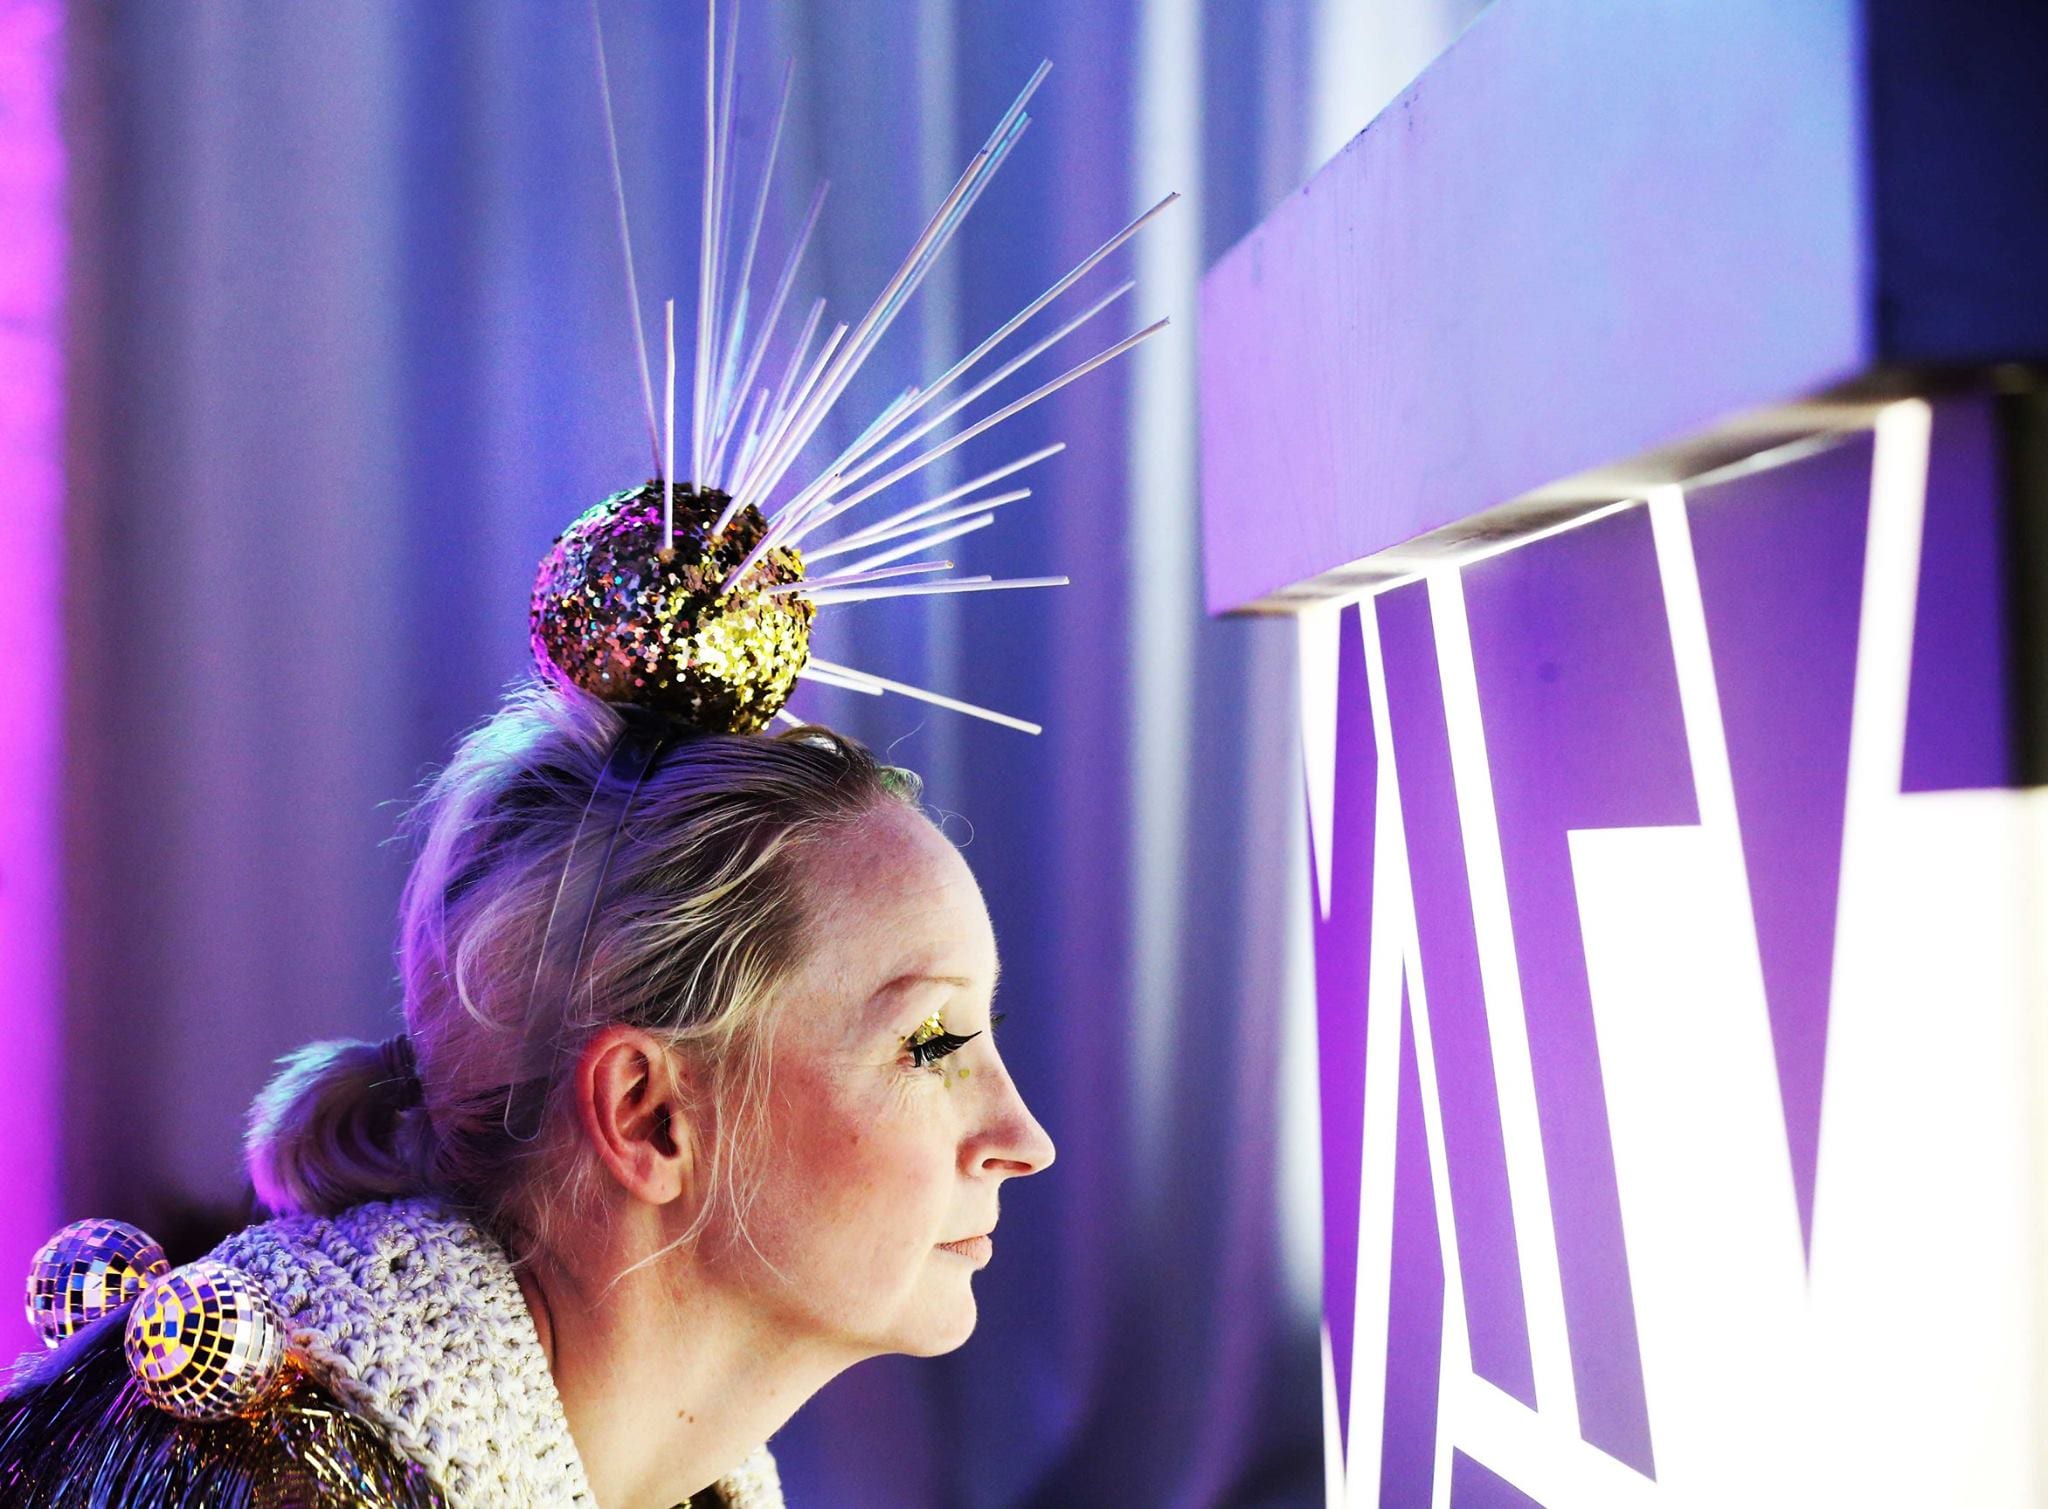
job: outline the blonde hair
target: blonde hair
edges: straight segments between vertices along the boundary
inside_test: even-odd
[[[436,1193],[465,1207],[521,1256],[552,1248],[564,1223],[584,1216],[596,1184],[593,1160],[579,1148],[564,1087],[581,1045],[600,1028],[620,1022],[652,1032],[695,1064],[705,1095],[688,1120],[709,1190],[686,1241],[723,1206],[743,1232],[751,1169],[767,1106],[763,1074],[775,984],[806,956],[805,849],[887,802],[918,803],[917,777],[879,762],[857,742],[813,725],[775,735],[688,735],[670,746],[637,790],[601,891],[574,986],[559,999],[534,999],[534,972],[566,864],[600,861],[572,839],[624,724],[618,711],[573,689],[534,680],[466,738],[414,808],[409,826],[419,847],[402,899],[398,953],[407,1035],[387,1043],[317,1042],[290,1055],[253,1105],[245,1149],[257,1195],[275,1213],[331,1213],[368,1200]],[[528,1142],[510,1133],[514,1096],[541,1096],[540,1134]],[[594,799],[592,823],[613,826],[625,793],[608,787]]]

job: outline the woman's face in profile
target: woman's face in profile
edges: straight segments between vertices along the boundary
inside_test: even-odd
[[[921,814],[891,802],[814,848],[806,858],[811,955],[780,993],[769,1056],[767,1147],[744,1241],[708,1243],[705,1250],[726,1253],[718,1277],[742,1289],[780,1334],[843,1346],[861,1357],[887,1351],[929,1356],[956,1347],[970,1335],[977,1314],[970,1280],[989,1261],[1002,1182],[1048,1166],[1055,1150],[1000,1062],[989,1021],[998,965],[993,931],[977,883],[957,850]],[[949,1034],[976,1037],[944,1058],[920,1066],[904,1041],[935,1013]]]

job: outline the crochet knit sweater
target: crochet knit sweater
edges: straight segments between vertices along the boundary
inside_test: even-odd
[[[398,1452],[428,1471],[459,1509],[533,1509],[537,1506],[596,1506],[541,1345],[509,1260],[498,1243],[454,1210],[432,1199],[360,1205],[332,1218],[296,1217],[259,1225],[232,1236],[211,1255],[259,1278],[286,1317],[292,1349],[342,1403],[381,1426]],[[714,1487],[728,1509],[781,1509],[783,1501],[774,1461],[763,1446]]]

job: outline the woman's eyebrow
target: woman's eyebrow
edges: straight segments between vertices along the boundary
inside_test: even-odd
[[[885,983],[875,993],[877,997],[918,985],[929,984],[942,984],[961,989],[970,988],[972,981],[963,976],[913,973],[899,976]]]
[[[971,978],[963,976],[914,972],[895,977],[877,988],[870,998],[870,1007],[878,1012],[886,1007],[899,992],[923,985],[943,985],[962,990],[971,989],[975,983]]]

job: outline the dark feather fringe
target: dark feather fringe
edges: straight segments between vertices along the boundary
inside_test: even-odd
[[[122,1306],[45,1358],[27,1360],[0,1399],[0,1506],[27,1509],[324,1509],[328,1506],[367,1506],[371,1509],[447,1509],[447,1500],[425,1471],[396,1452],[375,1424],[349,1412],[315,1382],[302,1376],[256,1417],[213,1423],[185,1422],[155,1408],[138,1392],[120,1349],[128,1309]]]

